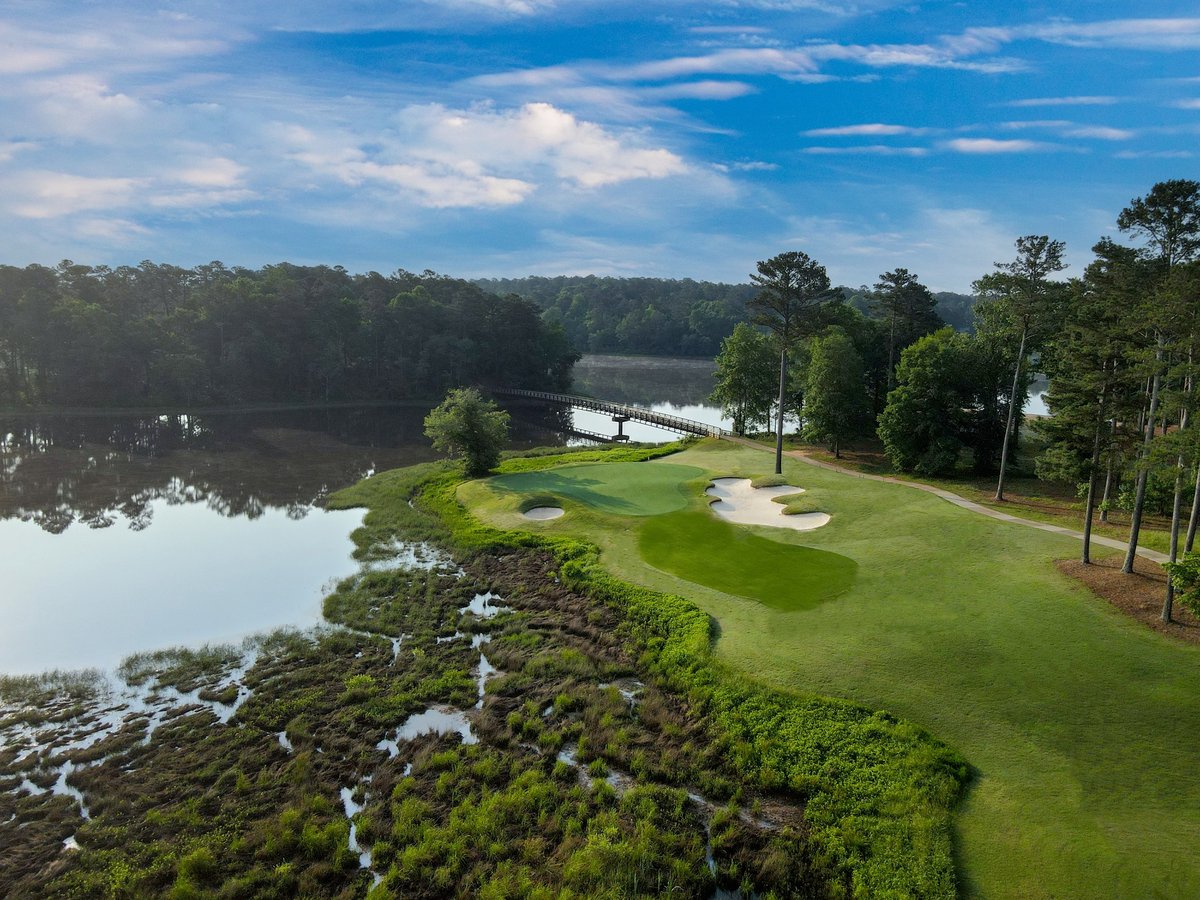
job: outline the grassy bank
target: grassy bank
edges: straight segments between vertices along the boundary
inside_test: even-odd
[[[832,520],[826,527],[801,534],[775,529],[756,530],[784,553],[792,546],[838,553],[858,563],[852,586],[838,598],[796,611],[779,609],[650,566],[639,546],[639,532],[655,520],[622,519],[570,504],[561,520],[520,526],[545,535],[585,534],[602,549],[602,563],[616,576],[648,588],[687,595],[719,623],[718,660],[758,682],[786,690],[824,693],[853,699],[917,722],[960,750],[979,772],[957,821],[962,890],[988,897],[1194,896],[1200,893],[1200,870],[1191,852],[1200,836],[1200,786],[1184,776],[1200,759],[1194,740],[1200,732],[1200,655],[1121,616],[1054,568],[1053,560],[1076,553],[1072,540],[987,519],[903,486],[873,483],[785,459],[786,480],[818,493]],[[758,476],[771,467],[767,453],[707,441],[670,460],[721,475]],[[519,525],[501,496],[473,484],[460,494],[482,517],[512,527]],[[695,508],[704,503],[696,484]]]

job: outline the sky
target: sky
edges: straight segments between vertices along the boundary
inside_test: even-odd
[[[190,267],[211,261],[255,267],[274,262],[341,265],[354,272],[430,269],[459,277],[583,274],[745,281],[758,259],[801,249],[826,266],[836,284],[872,284],[883,271],[906,267],[935,290],[965,291],[996,262],[1013,259],[1016,236],[1043,233],[1066,242],[1071,274],[1082,270],[1098,237],[1115,236],[1119,210],[1163,179],[1200,177],[1200,17],[1193,2],[889,2],[885,0],[719,0],[702,4],[661,0],[292,0],[286,4],[220,0],[6,0],[0,10],[0,264],[135,264],[144,259]]]

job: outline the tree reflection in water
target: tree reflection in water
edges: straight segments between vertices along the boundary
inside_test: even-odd
[[[154,501],[164,500],[169,504],[203,504],[223,516],[257,519],[268,509],[283,509],[290,520],[302,519],[331,492],[372,472],[436,458],[422,432],[426,406],[372,406],[162,414],[156,415],[117,413],[0,415],[0,518],[32,522],[48,532],[61,533],[74,523],[103,529],[120,522],[137,531],[152,524]],[[569,426],[569,411],[548,407],[538,410],[523,409],[513,428],[513,446],[562,444],[561,431]]]

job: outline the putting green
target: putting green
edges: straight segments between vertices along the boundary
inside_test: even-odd
[[[725,593],[756,600],[774,609],[788,611],[808,609],[847,591],[853,583],[857,565],[852,559],[837,553],[769,540],[717,518],[709,510],[677,512],[650,519],[642,526],[639,536],[639,549],[644,560],[656,568]]]
[[[705,471],[697,467],[674,464],[648,464],[640,462],[619,462],[565,466],[549,470],[502,475],[489,479],[488,483],[494,490],[523,494],[550,494],[569,498],[606,513],[624,516],[655,516],[683,509],[689,500],[683,482],[703,476]]]

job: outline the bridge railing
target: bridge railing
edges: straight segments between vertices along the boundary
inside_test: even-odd
[[[721,437],[729,433],[724,429],[694,420],[655,411],[641,407],[601,400],[594,398],[560,393],[517,389],[492,389],[493,394],[543,400],[590,410],[628,416],[632,420],[687,434]]]

